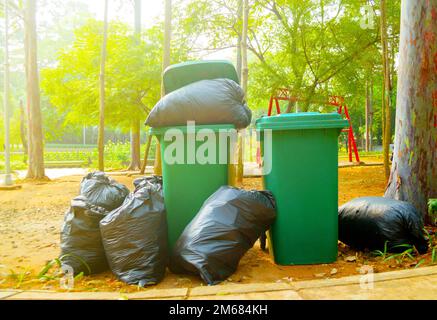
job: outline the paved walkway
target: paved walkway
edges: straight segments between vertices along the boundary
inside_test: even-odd
[[[0,290],[0,299],[13,300],[87,300],[91,299],[104,300],[118,300],[122,299],[143,300],[169,299],[182,300],[246,300],[255,299],[264,300],[275,299],[279,300],[328,299],[351,300],[363,300],[374,299],[378,300],[395,299],[407,300],[424,299],[437,300],[437,266],[414,269],[373,274],[373,282],[368,283],[362,276],[353,276],[335,279],[306,281],[283,283],[233,284],[229,284],[213,286],[204,286],[192,288],[164,289],[150,289],[135,293],[123,294],[116,292],[61,292],[37,291]]]

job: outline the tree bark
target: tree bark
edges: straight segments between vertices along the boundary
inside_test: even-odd
[[[105,124],[105,69],[107,50],[108,16],[108,0],[105,0],[104,16],[104,20],[103,41],[101,49],[100,76],[99,74],[100,89],[99,100],[100,101],[99,108],[99,119],[98,142],[98,167],[100,171],[104,171],[104,144],[105,132],[104,128]]]
[[[171,33],[172,23],[171,21],[172,17],[172,4],[171,0],[165,0],[165,17],[164,38],[163,59],[163,63],[162,68],[163,72],[170,64],[171,37]],[[154,172],[157,175],[162,175],[162,162],[161,158],[160,145],[157,141],[156,146]],[[161,94],[162,98],[165,94],[165,91],[163,83],[161,83]]]
[[[237,35],[238,39],[237,40],[237,60],[236,64],[237,72],[240,82],[241,82],[242,66],[242,34],[243,12],[243,0],[239,0],[238,2],[237,17],[237,27],[238,25],[237,31],[238,29]]]
[[[243,0],[243,20],[241,46],[242,67],[241,78],[242,87],[246,95],[246,100],[247,102],[248,82],[248,57],[247,59],[248,47],[247,43],[248,29],[249,5],[248,0]],[[238,150],[237,178],[236,181],[241,184],[243,180],[244,170],[244,161],[243,157],[244,147],[244,136],[240,133],[239,137]]]
[[[26,120],[26,116],[24,108],[23,102],[21,99],[19,103],[20,113],[20,137],[22,142],[24,154],[26,158],[28,155],[28,143],[27,139]]]
[[[141,169],[140,148],[140,129],[141,127],[140,120],[133,118],[130,131],[130,141],[131,161],[129,165],[128,169],[133,171]],[[135,36],[136,42],[139,46],[141,39],[141,0],[135,0],[134,4],[135,20]]]
[[[373,111],[373,84],[371,80],[367,80],[369,81],[366,81],[366,96],[365,117],[365,148],[366,152],[368,152],[372,150],[372,133]]]
[[[37,60],[37,46],[36,23],[36,0],[27,0],[25,11],[25,49],[26,71],[26,85],[28,109],[28,126],[29,130],[28,145],[28,151],[29,153],[27,179],[46,179],[44,164],[44,151],[42,125],[42,118],[40,104],[40,95],[39,80]]]
[[[4,25],[5,29],[4,48],[4,89],[3,93],[4,111],[4,140],[5,172],[3,184],[8,185],[12,184],[11,174],[10,155],[10,115],[11,113],[9,100],[10,96],[9,57],[9,23],[8,8],[8,4],[7,0],[4,0]]]
[[[131,151],[131,162],[128,168],[128,170],[136,171],[141,169],[140,150],[140,121],[136,119],[132,120],[130,137],[131,147],[130,145]]]
[[[407,201],[413,204],[426,219],[430,223],[430,218],[427,214],[427,199],[437,197],[437,128],[433,126],[432,120],[437,111],[437,0],[423,0],[407,1],[403,0],[402,4],[401,21],[400,55],[398,81],[396,123],[394,156],[390,179],[385,193],[386,197]]]
[[[390,99],[391,95],[390,84],[390,67],[388,51],[387,28],[387,20],[386,16],[387,8],[386,0],[381,0],[381,39],[382,49],[383,71],[384,84],[382,92],[382,107],[384,111],[383,146],[384,170],[386,179],[388,180],[390,173],[390,153],[391,131],[391,110]]]

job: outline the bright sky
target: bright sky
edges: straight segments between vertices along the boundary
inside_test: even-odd
[[[109,0],[109,9],[108,11],[110,20],[119,20],[133,25],[134,17],[134,0]],[[149,27],[153,25],[155,21],[164,20],[164,0],[142,0],[142,25],[145,27]],[[103,20],[104,16],[104,0],[93,0],[91,1],[81,0],[86,2],[90,10],[98,20]],[[234,60],[234,54],[232,49],[228,49],[210,53],[202,57],[205,59],[223,59]]]
[[[133,24],[134,18],[134,0],[109,0],[109,20],[120,20],[124,22]],[[164,0],[142,0],[142,25],[147,27],[152,25],[155,20],[163,20],[164,16]],[[83,1],[87,3],[90,10],[98,20],[103,20],[104,14],[104,0],[90,0],[88,1]]]

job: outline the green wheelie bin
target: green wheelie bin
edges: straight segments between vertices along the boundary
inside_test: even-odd
[[[171,249],[185,228],[198,212],[205,200],[222,186],[231,184],[232,168],[231,163],[237,137],[237,132],[233,124],[196,125],[192,132],[188,126],[178,126],[151,128],[151,133],[157,137],[160,143],[162,164],[163,188],[167,214],[169,245]],[[223,60],[212,60],[208,61],[191,61],[170,66],[164,71],[163,78],[164,90],[166,94],[197,81],[209,79],[226,78],[239,82],[235,68],[231,62]],[[175,145],[176,139],[180,142],[179,146]],[[195,139],[200,133],[203,138]],[[166,132],[171,139],[166,139]],[[210,144],[214,141],[214,146]],[[203,157],[206,153],[207,157]]]
[[[235,145],[237,132],[234,125],[196,125],[192,131],[186,126],[180,126],[156,128],[151,128],[151,134],[156,135],[160,142],[162,163],[163,188],[167,217],[169,246],[172,248],[185,228],[199,211],[204,201],[222,186],[230,184],[230,174],[231,154],[235,152]],[[200,134],[204,139],[195,139]]]
[[[256,127],[259,134],[261,145],[261,154],[263,158],[263,177],[264,187],[274,194],[277,205],[277,217],[269,233],[269,249],[276,263],[283,265],[328,263],[337,260],[338,242],[338,138],[342,129],[348,126],[348,122],[336,113],[325,114],[313,112],[306,113],[291,113],[259,118],[256,123]]]

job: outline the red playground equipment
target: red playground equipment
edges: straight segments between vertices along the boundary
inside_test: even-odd
[[[339,96],[330,96],[328,101],[322,102],[323,104],[336,107],[339,114],[344,116],[349,122],[349,128],[341,130],[343,132],[347,132],[348,137],[347,150],[348,148],[349,161],[353,163],[353,154],[354,154],[356,162],[360,162],[360,160],[355,138],[354,135],[353,128],[348,109],[343,97]],[[275,103],[276,113],[281,114],[280,106],[278,101],[286,101],[297,102],[302,100],[296,97],[290,96],[288,88],[281,88],[277,90],[276,94],[272,95],[269,102],[268,116],[272,116],[273,103]]]

